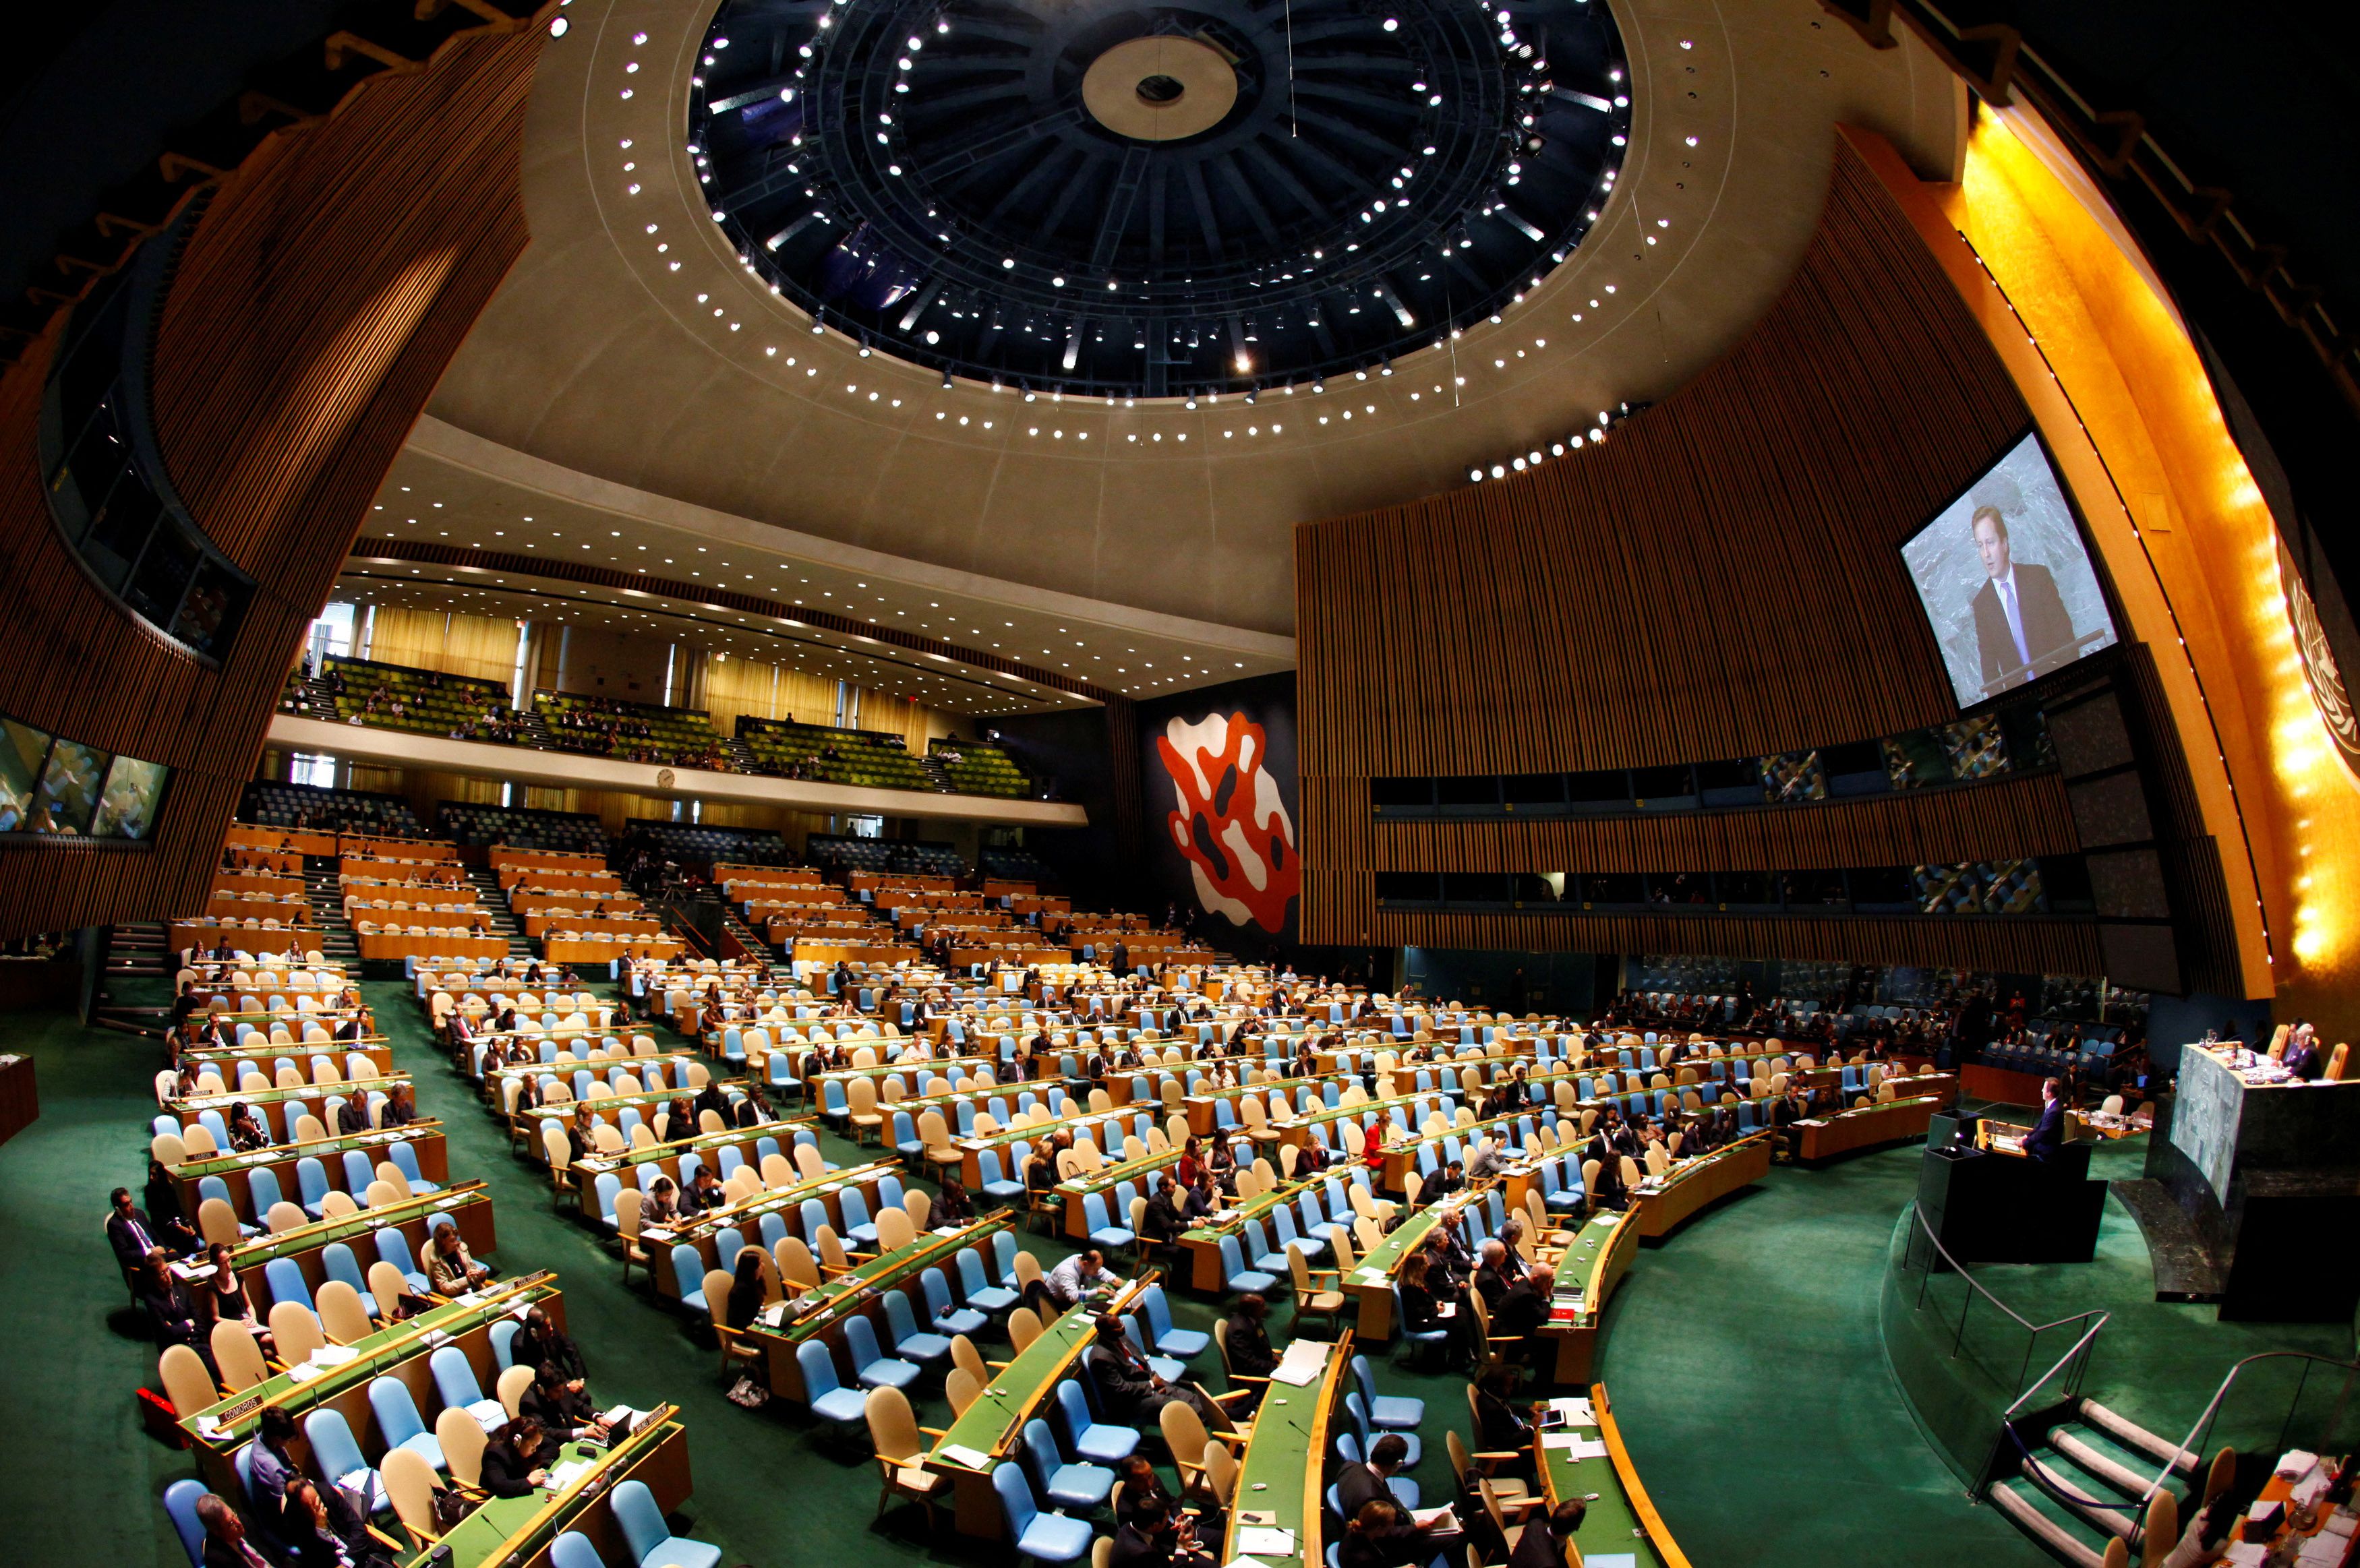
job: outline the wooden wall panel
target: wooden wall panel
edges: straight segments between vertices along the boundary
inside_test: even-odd
[[[278,691],[307,621],[326,597],[374,494],[432,386],[526,239],[519,180],[522,114],[543,31],[530,27],[455,40],[421,71],[379,77],[323,122],[283,135],[226,181],[191,236],[158,328],[153,392],[160,449],[176,485],[208,535],[258,583],[254,604],[223,668],[213,670],[164,644],[92,584],[54,528],[41,493],[34,431],[57,329],[0,380],[0,619],[15,657],[0,667],[0,711],[81,741],[169,765],[176,770],[156,840],[144,849],[14,844],[0,890],[0,934],[168,915],[200,904],[240,787],[255,768]]]
[[[2066,853],[2079,848],[2062,784],[2047,777],[1807,807],[1606,820],[1377,822],[1369,813],[1370,778],[1553,771],[1719,760],[1870,738],[1954,718],[1957,708],[1897,548],[2030,427],[2029,414],[1999,360],[1905,217],[1854,151],[1840,145],[1821,227],[1783,297],[1728,357],[1590,450],[1402,506],[1304,526],[1296,539],[1305,860],[1304,941],[1837,958],[2096,973],[2099,943],[2088,922],[1468,915],[1376,910],[1371,877],[1375,870],[1688,870],[1866,866]]]
[[[1958,920],[1930,931],[1926,920],[1850,918],[1814,920],[1729,917],[1549,916],[1378,911],[1368,927],[1376,944],[1550,952],[1694,954],[1902,964],[1933,964],[2014,974],[2104,974],[2098,926],[2089,921],[2036,919]]]

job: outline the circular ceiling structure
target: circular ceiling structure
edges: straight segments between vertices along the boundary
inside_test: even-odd
[[[1283,385],[1379,365],[1489,316],[1535,285],[1579,244],[1612,190],[1630,128],[1631,101],[1622,42],[1607,6],[1586,0],[1295,0],[1288,5],[1245,0],[1081,0],[1052,9],[980,0],[727,0],[710,26],[692,83],[689,150],[712,212],[747,263],[823,326],[943,374],[1048,391],[1153,397]]]

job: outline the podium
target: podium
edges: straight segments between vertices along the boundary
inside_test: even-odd
[[[2012,1151],[1978,1148],[1959,1138],[1959,1117],[1948,1114],[1933,1117],[1922,1162],[1917,1204],[1929,1229],[1950,1258],[1961,1263],[1991,1262],[2046,1263],[2090,1261],[2093,1256],[2108,1184],[2088,1178],[2091,1145],[2069,1141],[2046,1163]]]

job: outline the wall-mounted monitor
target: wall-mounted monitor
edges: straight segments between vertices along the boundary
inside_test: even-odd
[[[2028,434],[1902,547],[1903,559],[1940,648],[1959,704],[1967,709],[2116,643],[2114,624],[2072,509],[2037,434]]]

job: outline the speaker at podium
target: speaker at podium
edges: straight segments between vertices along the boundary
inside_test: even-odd
[[[2108,1183],[2089,1179],[2090,1143],[2067,1142],[2044,1162],[2021,1152],[2021,1129],[1950,1112],[1933,1117],[1922,1162],[1917,1204],[1929,1229],[1949,1257],[1961,1263],[1993,1262],[2047,1263],[2089,1261],[2093,1258]]]

